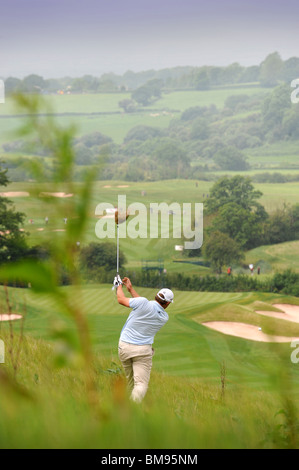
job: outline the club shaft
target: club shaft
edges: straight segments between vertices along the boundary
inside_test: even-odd
[[[119,226],[117,223],[117,274],[119,274]]]

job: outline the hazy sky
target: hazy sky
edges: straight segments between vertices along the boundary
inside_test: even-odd
[[[226,65],[236,62],[246,66],[257,65],[271,52],[278,51],[284,60],[299,55],[299,0],[293,0],[22,0],[0,0],[0,77],[16,76],[22,78],[31,73],[36,73],[48,78],[57,78],[68,75],[75,76],[90,74],[99,76],[106,72],[123,73],[128,70],[139,71],[185,65],[199,66],[204,65]]]

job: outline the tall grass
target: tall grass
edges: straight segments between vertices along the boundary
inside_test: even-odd
[[[54,367],[55,352],[52,346],[42,340],[38,340],[26,335],[23,341],[17,387],[13,379],[13,365],[9,357],[5,366],[9,379],[7,383],[0,380],[0,448],[87,448],[110,449],[186,449],[221,448],[294,448],[298,446],[296,399],[292,394],[253,390],[241,385],[227,386],[223,395],[222,377],[219,370],[219,381],[213,385],[198,378],[174,377],[154,371],[147,396],[141,406],[130,403],[126,390],[125,379],[117,363],[111,364],[111,358],[95,356],[92,366],[93,379],[96,383],[98,398],[101,402],[101,415],[88,406],[85,378],[80,367]],[[4,342],[9,339],[4,334]]]

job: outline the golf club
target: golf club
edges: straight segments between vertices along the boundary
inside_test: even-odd
[[[129,216],[129,213],[127,212],[122,213],[120,209],[118,208],[115,213],[115,220],[117,232],[117,259],[116,272],[116,276],[120,275],[119,274],[119,224],[125,222]],[[114,285],[112,289],[113,291],[114,289]]]

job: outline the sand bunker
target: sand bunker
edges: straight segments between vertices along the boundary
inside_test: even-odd
[[[257,311],[256,313],[266,316],[268,316],[279,319],[283,319],[289,321],[296,322],[294,323],[299,323],[299,306],[295,305],[283,304],[273,304],[273,308],[274,307],[278,309],[283,311],[282,312],[266,311]]]
[[[5,197],[28,197],[29,195],[29,193],[27,192],[2,192],[1,191],[0,196]]]
[[[69,194],[62,192],[52,192],[54,193],[48,192],[43,192],[38,196],[43,197],[51,197],[66,198],[73,197],[73,194],[69,193]]]
[[[288,343],[299,339],[294,337],[274,336],[267,335],[261,331],[259,327],[252,325],[241,323],[219,321],[213,322],[207,322],[202,324],[207,327],[227,335],[238,337],[245,339],[262,342]]]
[[[0,314],[0,321],[12,321],[22,319],[22,316],[17,314]]]

